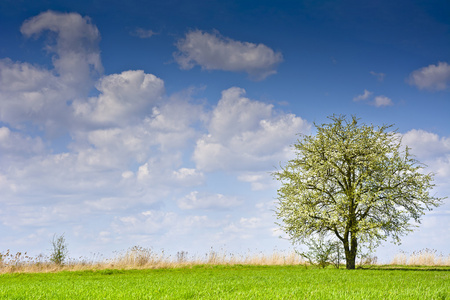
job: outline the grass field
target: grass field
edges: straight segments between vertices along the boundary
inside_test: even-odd
[[[197,265],[191,267],[156,269],[126,270],[68,271],[52,273],[12,273],[0,275],[0,299],[450,299],[450,268],[444,267],[425,270],[417,270],[410,268],[404,268],[397,270],[387,269],[362,269],[354,270],[305,268],[305,266],[262,266],[240,265],[229,266],[217,265]]]

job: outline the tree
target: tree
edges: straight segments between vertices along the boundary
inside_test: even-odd
[[[68,253],[67,245],[65,239],[64,234],[60,236],[56,236],[56,233],[53,237],[52,242],[52,252],[50,256],[50,261],[51,261],[57,265],[62,265],[67,257]]]
[[[424,211],[440,205],[443,199],[430,196],[430,190],[434,187],[432,173],[424,174],[420,171],[425,167],[412,156],[408,147],[402,148],[400,135],[395,131],[390,131],[391,125],[377,126],[362,124],[353,116],[350,120],[343,116],[334,115],[329,118],[333,123],[316,125],[316,135],[302,136],[294,145],[297,156],[278,171],[272,174],[282,184],[278,191],[278,205],[276,209],[277,218],[282,221],[279,225],[289,236],[293,243],[302,243],[315,234],[333,235],[343,244],[347,269],[354,269],[358,246],[364,243],[377,246],[382,241],[391,236],[394,243],[400,243],[400,237],[408,233],[416,226],[408,222],[412,219],[419,224]]]

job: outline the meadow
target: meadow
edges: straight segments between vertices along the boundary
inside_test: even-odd
[[[0,275],[0,299],[243,299],[247,298],[254,299],[450,299],[450,269],[417,270],[407,269],[388,270],[384,269],[361,269],[355,270],[306,268],[302,265],[292,266],[217,265],[197,265],[188,267],[155,269],[127,270],[65,271],[54,273],[13,273]]]
[[[409,256],[402,254],[395,257],[391,264],[381,265],[360,261],[358,270],[337,269],[332,266],[323,269],[310,265],[295,253],[274,253],[270,255],[234,255],[212,251],[203,257],[190,257],[184,252],[179,252],[173,257],[153,252],[150,248],[134,247],[109,260],[73,260],[58,266],[47,261],[43,257],[31,258],[21,253],[13,255],[8,253],[1,254],[0,275],[0,299],[243,299],[247,298],[254,299],[450,299],[450,270],[449,257],[440,256],[430,250],[419,251]]]

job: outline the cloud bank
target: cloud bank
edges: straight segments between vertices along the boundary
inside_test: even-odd
[[[215,173],[219,172],[223,183],[236,182],[259,191],[267,189],[273,167],[293,154],[289,147],[297,133],[309,131],[309,123],[296,115],[275,110],[273,105],[245,97],[245,89],[231,86],[212,100],[218,104],[210,108],[201,101],[196,102],[189,90],[170,95],[166,93],[164,80],[142,70],[127,70],[104,76],[99,47],[100,35],[96,26],[87,18],[75,13],[66,14],[49,11],[24,21],[20,31],[28,38],[43,36],[44,47],[52,57],[52,66],[41,66],[6,58],[0,60],[0,190],[4,209],[0,213],[1,225],[9,229],[3,240],[14,246],[22,242],[14,236],[17,231],[31,232],[27,241],[46,242],[56,228],[63,228],[87,244],[130,245],[138,238],[142,240],[158,237],[158,242],[177,243],[185,233],[196,235],[199,241],[232,241],[249,237],[249,230],[256,235],[259,229],[267,230],[265,223],[272,223],[272,214],[261,211],[255,216],[254,207],[263,200],[244,197],[234,189],[208,187]],[[199,63],[203,68],[246,72],[255,78],[262,79],[273,73],[282,56],[266,46],[239,42],[213,34],[190,32],[178,45],[183,51],[178,58],[181,65],[187,67]],[[230,213],[239,208],[240,214]],[[201,53],[195,55],[196,46]]]

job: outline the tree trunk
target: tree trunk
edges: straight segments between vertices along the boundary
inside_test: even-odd
[[[357,240],[356,236],[352,232],[351,237],[350,246],[348,242],[344,243],[345,254],[346,258],[346,269],[351,270],[355,269],[356,268],[356,264],[357,244]]]
[[[356,253],[353,252],[355,251],[349,251],[349,253],[346,252],[346,269],[351,270],[355,269],[356,265]]]

